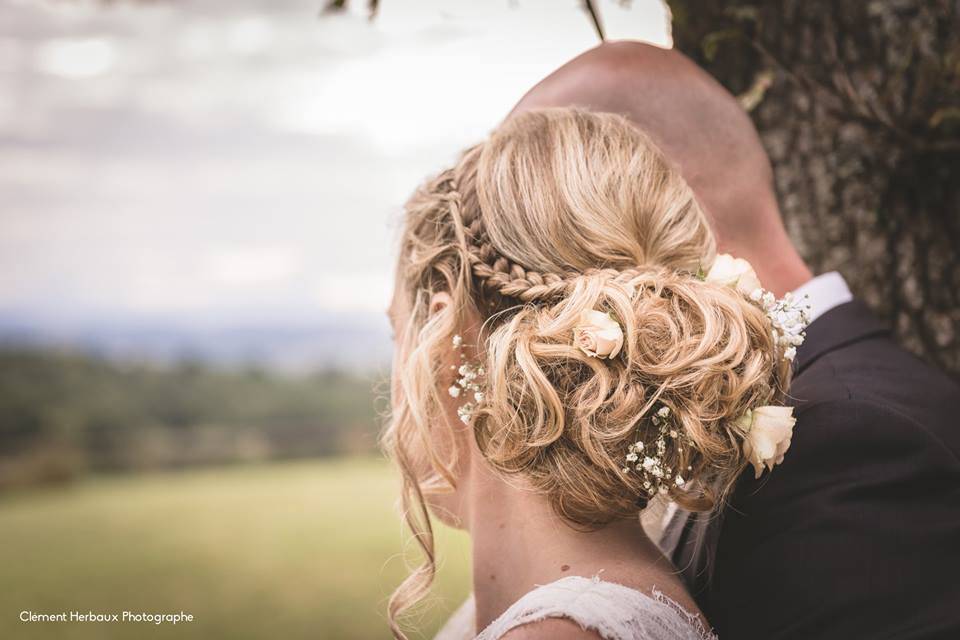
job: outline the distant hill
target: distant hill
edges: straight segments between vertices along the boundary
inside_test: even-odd
[[[355,371],[388,369],[392,351],[387,324],[381,314],[333,314],[308,321],[284,324],[278,321],[252,321],[232,322],[222,319],[216,322],[200,319],[195,321],[128,318],[63,319],[48,315],[43,316],[0,312],[0,347],[67,348],[117,361],[144,360],[159,363],[170,363],[188,359],[219,367],[256,366],[275,372],[298,374],[310,372],[319,368],[334,368]]]
[[[225,368],[191,359],[161,363],[100,357],[63,349],[27,347],[0,347],[0,488],[73,478],[87,471],[118,471],[191,466],[246,461],[375,452],[388,387],[385,374],[358,374],[327,367],[309,374],[289,375],[254,366]]]

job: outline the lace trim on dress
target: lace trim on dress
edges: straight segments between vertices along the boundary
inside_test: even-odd
[[[657,602],[672,608],[677,615],[682,617],[692,626],[697,630],[698,636],[701,640],[717,640],[717,636],[704,626],[702,618],[696,614],[688,611],[681,605],[659,590],[653,586],[652,591],[653,599]]]
[[[523,596],[477,636],[477,640],[496,640],[515,627],[553,617],[560,617],[572,620],[583,628],[597,632],[605,640],[716,640],[716,636],[706,629],[700,619],[657,589],[652,589],[653,597],[630,587],[600,580],[598,575],[591,578],[570,576],[536,588]]]

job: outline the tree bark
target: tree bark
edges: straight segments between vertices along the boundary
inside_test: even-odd
[[[839,269],[857,295],[888,321],[902,345],[955,376],[960,377],[960,81],[960,2],[945,0],[885,0],[829,2],[825,0],[767,0],[750,3],[719,0],[667,0],[673,16],[674,45],[709,71],[747,106],[773,163],[777,190],[787,229],[815,273]]]

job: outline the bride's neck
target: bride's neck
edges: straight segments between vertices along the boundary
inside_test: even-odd
[[[593,532],[577,531],[554,513],[547,499],[526,488],[519,479],[504,481],[482,465],[470,474],[465,496],[468,509],[468,525],[473,547],[473,567],[477,630],[483,629],[518,599],[533,588],[570,575],[593,576],[603,571],[603,579],[641,587],[645,576],[652,571],[669,571],[669,565],[645,534],[638,520],[616,522]]]

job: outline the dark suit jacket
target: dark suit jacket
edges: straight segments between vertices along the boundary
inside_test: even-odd
[[[790,449],[783,463],[757,481],[751,467],[741,478],[727,508],[713,518],[691,518],[684,529],[673,558],[721,640],[761,639],[960,639],[960,386],[897,346],[864,305],[856,300],[830,310],[808,326],[806,342],[799,349],[791,394],[797,420]]]

